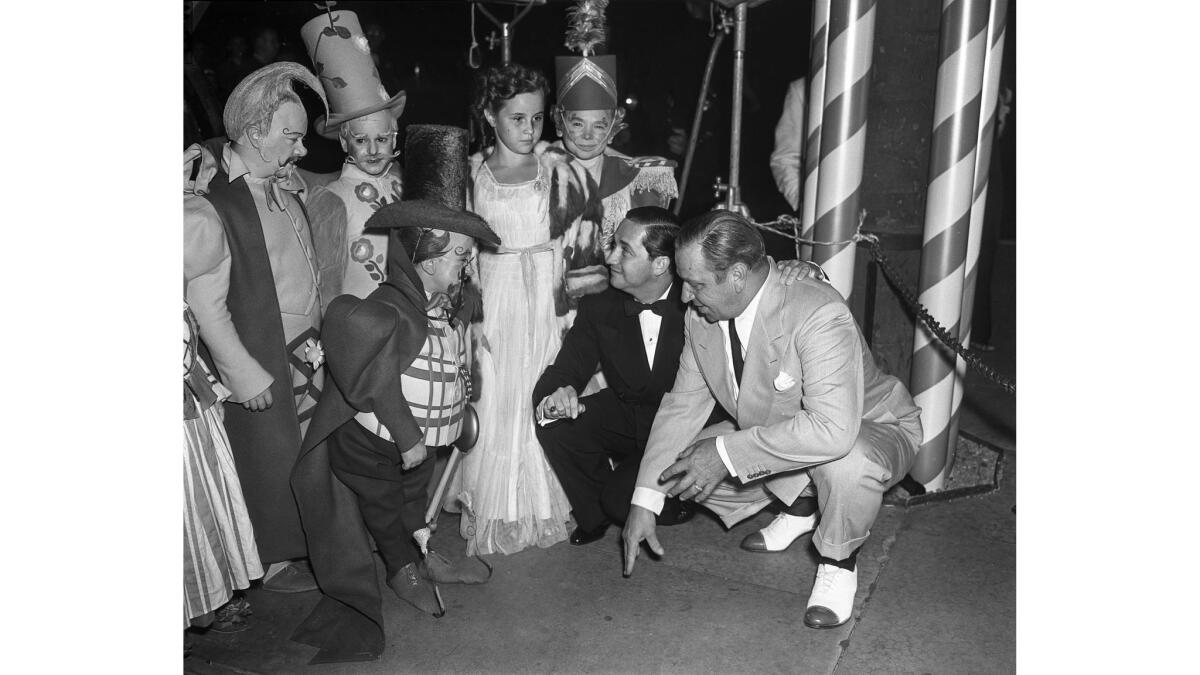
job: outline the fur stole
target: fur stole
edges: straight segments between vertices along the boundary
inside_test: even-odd
[[[564,150],[542,140],[535,145],[534,152],[540,165],[539,175],[547,182],[543,188],[547,197],[549,238],[561,244],[561,261],[556,266],[554,285],[555,312],[560,318],[576,308],[579,297],[601,292],[608,287],[608,272],[604,260],[607,253],[600,230],[603,214],[598,186],[583,166]],[[491,147],[470,157],[470,176],[476,176],[480,165],[491,153]]]

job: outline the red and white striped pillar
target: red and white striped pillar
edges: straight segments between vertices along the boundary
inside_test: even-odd
[[[855,234],[859,221],[866,134],[867,108],[874,39],[875,0],[833,0],[829,3],[828,42],[820,138],[819,162],[815,210],[814,240],[828,242],[849,240]],[[823,267],[834,287],[848,300],[853,287],[856,246],[851,243],[835,246],[814,246],[812,260]]]
[[[972,202],[974,198],[976,160],[985,58],[988,44],[989,0],[943,0],[930,169],[919,280],[919,301],[954,336],[959,335],[963,285]],[[951,412],[957,375],[955,354],[918,323],[914,332],[914,353],[909,387],[921,411],[924,438],[910,475],[931,491],[943,488],[947,470],[947,458],[951,451]]]
[[[826,73],[825,68],[828,45],[828,24],[830,0],[814,0],[812,7],[812,30],[809,60],[810,66],[807,84],[807,104],[804,173],[800,230],[797,235],[805,239],[812,239],[815,219],[822,119]],[[812,245],[797,243],[797,259],[808,260],[812,259]]]
[[[984,72],[974,183],[974,199],[971,210],[960,320],[959,340],[965,346],[971,345],[971,329],[990,170],[998,108],[999,84],[1004,48],[1008,0],[992,0]],[[956,448],[961,406],[965,391],[966,361],[958,357],[956,367],[957,373],[953,397],[948,447]],[[955,452],[948,452],[944,473],[949,474],[954,464]]]

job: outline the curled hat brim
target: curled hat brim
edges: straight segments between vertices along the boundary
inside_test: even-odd
[[[399,93],[387,100],[360,110],[349,113],[334,113],[318,117],[314,123],[314,129],[319,136],[332,140],[338,137],[339,129],[342,124],[383,110],[388,110],[390,115],[395,118],[399,118],[402,114],[406,105],[406,91],[402,89]]]
[[[418,199],[387,204],[374,213],[364,224],[364,229],[391,229],[403,227],[416,227],[437,229],[460,233],[495,246],[501,245],[500,236],[488,226],[485,220],[478,215],[468,211],[453,209],[433,201]]]

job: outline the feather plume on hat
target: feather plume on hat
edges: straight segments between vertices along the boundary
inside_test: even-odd
[[[605,42],[607,37],[607,30],[604,12],[609,0],[579,0],[576,6],[567,9],[568,23],[565,46],[583,56],[592,56],[595,52],[595,47]]]

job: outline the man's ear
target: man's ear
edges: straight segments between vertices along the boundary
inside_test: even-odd
[[[661,255],[652,260],[652,271],[655,276],[660,276],[670,272],[671,260],[667,255]]]
[[[737,262],[730,267],[728,272],[732,277],[733,286],[736,293],[741,293],[746,284],[748,269],[746,265],[741,262]]]
[[[424,260],[420,263],[418,265],[426,274],[432,276],[434,272],[434,268],[439,257],[435,257]]]
[[[251,125],[246,127],[244,134],[253,147],[257,148],[261,147],[262,133],[260,128],[256,125]]]

